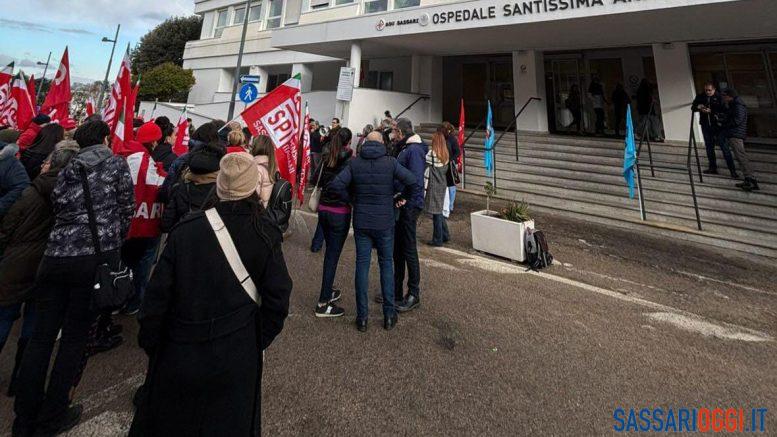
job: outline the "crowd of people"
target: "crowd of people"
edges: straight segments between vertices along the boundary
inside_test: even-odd
[[[357,138],[335,118],[328,129],[321,129],[316,120],[310,123],[312,153],[317,166],[310,176],[310,182],[321,194],[317,207],[318,225],[311,244],[311,252],[318,252],[325,246],[322,282],[315,313],[317,317],[341,317],[346,311],[336,304],[342,293],[334,284],[340,256],[349,231],[353,227],[356,250],[355,288],[356,294],[356,328],[366,332],[368,324],[368,278],[372,249],[376,249],[380,271],[381,293],[374,298],[376,302],[382,304],[385,329],[392,329],[397,322],[397,312],[411,311],[420,305],[420,272],[417,244],[417,226],[421,213],[431,214],[434,223],[432,240],[427,243],[433,246],[443,246],[450,238],[446,218],[453,209],[458,159],[461,153],[454,127],[449,123],[443,123],[434,134],[431,145],[427,145],[415,131],[410,120],[402,118],[394,120],[388,110],[379,127],[366,126]]]
[[[13,436],[56,435],[77,425],[84,410],[73,400],[90,356],[121,346],[123,328],[114,315],[136,316],[139,324],[138,344],[149,355],[146,379],[134,398],[136,409],[130,435],[255,434],[260,429],[261,373],[263,352],[284,327],[292,285],[282,251],[283,234],[290,210],[277,211],[280,176],[276,165],[274,144],[268,136],[253,136],[237,122],[208,121],[192,132],[187,154],[173,154],[177,131],[166,117],[134,121],[133,137],[117,149],[109,126],[96,114],[69,131],[42,114],[24,132],[0,129],[0,353],[16,320],[23,319],[7,395],[15,396]],[[353,227],[357,264],[354,276],[356,329],[368,330],[368,279],[372,248],[377,249],[381,292],[375,299],[382,305],[385,330],[397,325],[397,314],[420,306],[420,273],[416,231],[420,214],[430,213],[435,227],[430,245],[441,246],[450,239],[446,218],[453,208],[460,150],[453,125],[442,124],[427,146],[407,119],[393,119],[389,112],[378,127],[367,126],[356,137],[335,118],[327,129],[310,122],[311,154],[310,188],[319,193],[317,230],[311,249],[315,252],[325,245],[320,294],[313,313],[318,317],[341,317],[346,310],[336,304],[343,292],[335,286],[336,272],[348,234]],[[105,308],[94,303],[101,265],[118,272],[125,267],[132,272],[132,290],[121,307]]]

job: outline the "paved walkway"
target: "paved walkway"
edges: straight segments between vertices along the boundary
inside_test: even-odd
[[[263,384],[263,435],[599,435],[612,433],[614,408],[670,407],[777,408],[777,295],[772,281],[774,268],[743,257],[730,257],[691,245],[670,245],[648,236],[627,233],[548,215],[535,215],[539,226],[546,230],[559,263],[541,274],[527,273],[523,267],[481,256],[469,251],[467,216],[458,212],[451,221],[455,244],[445,250],[422,246],[422,307],[401,317],[395,331],[383,331],[379,305],[371,304],[370,330],[362,335],[353,326],[355,301],[352,292],[354,252],[352,239],[347,242],[337,280],[344,291],[345,318],[325,320],[314,318],[312,309],[317,297],[323,255],[308,252],[309,237],[299,230],[283,245],[295,283],[290,314],[283,333],[268,351]],[[146,359],[135,343],[135,323],[124,317],[128,342],[121,348],[92,359],[77,398],[87,410],[85,421],[69,435],[114,436],[125,432],[131,419],[131,394],[142,379]],[[0,395],[0,435],[7,435],[11,419],[11,401]],[[12,349],[0,356],[0,389],[4,390],[11,365]],[[460,209],[475,208],[480,200],[461,198]],[[430,220],[422,220],[421,238],[429,236]],[[373,266],[371,290],[378,289],[377,267]],[[307,216],[304,223],[312,232],[315,222]],[[777,425],[767,414],[767,432]]]

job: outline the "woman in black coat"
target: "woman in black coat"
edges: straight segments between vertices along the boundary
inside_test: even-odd
[[[139,345],[149,354],[148,395],[136,412],[130,435],[141,436],[258,436],[260,431],[262,353],[280,332],[287,315],[292,282],[287,271],[281,247],[282,237],[279,230],[265,219],[256,191],[258,170],[251,156],[246,153],[232,153],[223,158],[217,183],[220,202],[215,208],[234,242],[238,254],[259,292],[260,306],[249,297],[232,270],[204,213],[199,211],[186,218],[173,229],[152,277],[140,313]]]
[[[15,365],[8,390],[9,396],[15,393],[16,377],[23,353],[30,338],[35,317],[32,301],[35,277],[39,267],[54,220],[50,196],[56,185],[59,171],[76,155],[78,149],[76,145],[56,150],[44,163],[42,172],[22,194],[18,201],[13,205],[0,224],[0,313],[0,352],[2,351],[14,322],[20,317],[24,306],[24,319],[17,345]]]
[[[57,143],[63,140],[64,136],[64,129],[60,124],[52,123],[43,127],[38,135],[32,145],[21,152],[20,160],[28,174],[31,181],[41,173],[41,166],[54,149]]]

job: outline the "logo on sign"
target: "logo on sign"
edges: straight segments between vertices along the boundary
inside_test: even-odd
[[[267,133],[272,139],[277,148],[283,148],[293,137],[298,130],[298,121],[294,114],[296,114],[296,105],[293,99],[287,99],[268,113],[264,115],[261,119],[264,125],[267,129]]]
[[[376,29],[379,31],[382,31],[386,26],[386,21],[383,19],[379,19],[379,20],[376,25]]]

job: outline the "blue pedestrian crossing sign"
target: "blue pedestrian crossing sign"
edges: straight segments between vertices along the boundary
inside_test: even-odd
[[[250,83],[245,83],[241,88],[239,93],[241,101],[247,104],[252,102],[257,99],[259,93],[257,88],[254,84]]]

